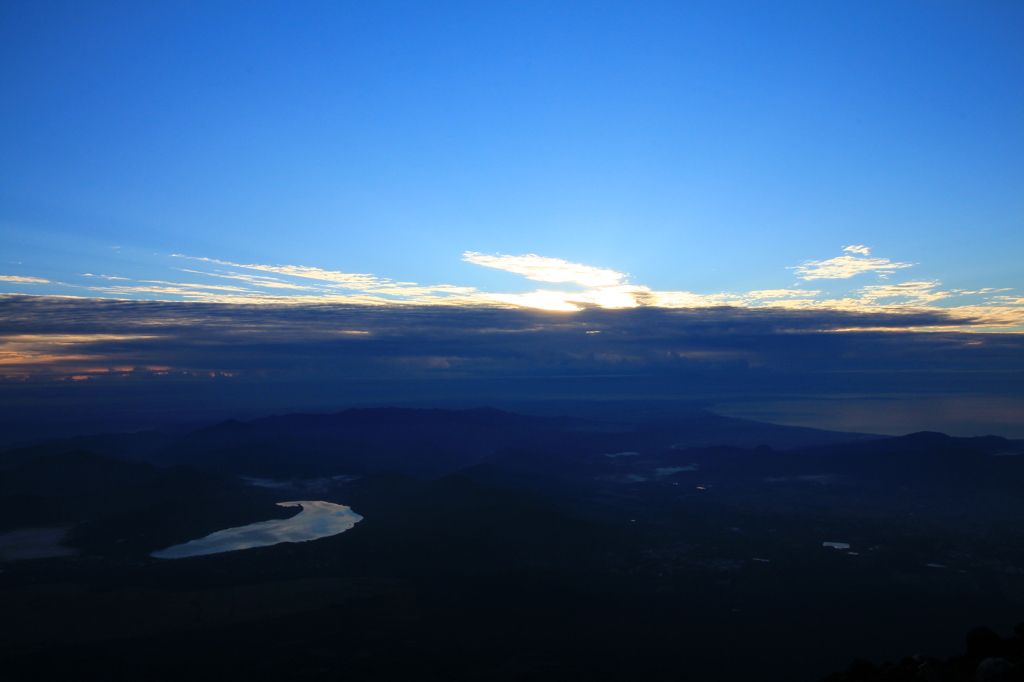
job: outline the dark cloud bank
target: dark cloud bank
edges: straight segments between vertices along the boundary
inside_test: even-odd
[[[992,431],[1015,437],[1024,436],[1020,408],[1024,403],[1024,334],[958,332],[970,320],[940,311],[864,312],[724,307],[689,309],[591,309],[570,313],[499,307],[301,305],[280,306],[0,296],[0,341],[4,343],[0,401],[8,424],[71,421],[138,427],[210,417],[298,410],[329,410],[361,404],[502,405],[568,409],[566,401],[640,400],[704,406],[737,414],[833,428],[859,428],[895,432],[932,428],[968,435]]]

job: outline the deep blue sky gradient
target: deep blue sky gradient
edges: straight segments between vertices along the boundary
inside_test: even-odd
[[[158,276],[146,258],[178,252],[239,262],[293,263],[428,283],[444,282],[526,292],[533,287],[515,276],[460,262],[462,251],[533,253],[629,272],[636,283],[705,293],[791,285],[786,266],[833,257],[844,244],[866,244],[885,257],[919,264],[912,276],[961,287],[1021,287],[1024,207],[1024,5],[1007,2],[370,3],[282,2],[6,2],[1,13],[0,226],[7,274],[51,277],[112,267]],[[130,256],[110,255],[113,246],[137,250]]]

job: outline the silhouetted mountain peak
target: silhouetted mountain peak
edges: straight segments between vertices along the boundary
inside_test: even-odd
[[[236,419],[230,419],[214,425],[200,428],[186,435],[181,441],[197,441],[214,443],[253,434],[260,429],[253,424],[240,421]]]
[[[553,418],[533,417],[507,412],[491,407],[484,407],[461,410],[381,407],[377,408],[351,408],[331,414],[289,414],[256,420],[252,423],[278,427],[302,424],[311,426],[374,425],[449,424],[486,425],[490,426],[526,422],[540,422],[553,421]]]
[[[917,442],[930,445],[945,443],[952,443],[954,438],[944,433],[931,431],[920,431],[895,438],[908,442]]]
[[[940,432],[922,431],[900,436],[892,437],[844,446],[847,450],[879,453],[888,452],[952,452],[985,454],[992,455],[1019,454],[1024,451],[1024,441],[1008,439],[996,436],[972,437],[955,437]]]
[[[232,418],[219,423],[211,427],[207,427],[202,429],[198,429],[197,433],[213,431],[251,431],[253,428],[251,424]]]
[[[752,448],[744,448],[732,446],[722,445],[698,447],[691,447],[679,451],[681,455],[709,455],[713,456],[742,455],[748,456],[753,455],[765,455],[778,454],[778,451],[765,444],[762,444]]]

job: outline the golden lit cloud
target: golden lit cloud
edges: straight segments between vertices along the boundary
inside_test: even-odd
[[[809,261],[799,266],[792,267],[796,272],[797,276],[804,280],[827,279],[842,279],[849,278],[862,273],[875,272],[885,276],[896,270],[914,266],[910,263],[895,262],[885,258],[875,258],[844,255],[821,261]],[[866,255],[870,252],[868,246],[847,246],[843,250]]]
[[[605,287],[618,285],[626,275],[615,271],[569,262],[561,259],[544,257],[533,254],[518,256],[503,255],[494,256],[468,251],[463,254],[463,260],[479,265],[503,270],[522,275],[531,280],[555,283],[571,282],[585,286]]]
[[[0,336],[0,367],[6,372],[16,368],[22,372],[54,371],[61,373],[96,371],[92,365],[103,360],[102,355],[93,353],[88,350],[89,346],[96,343],[133,341],[156,338],[150,335],[100,334],[17,334],[8,336]]]

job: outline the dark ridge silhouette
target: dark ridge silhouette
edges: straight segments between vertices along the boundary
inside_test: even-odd
[[[529,425],[536,428],[541,425],[551,428],[583,427],[590,423],[586,420],[566,417],[541,417],[522,415],[487,407],[460,410],[384,407],[380,408],[352,408],[332,414],[292,414],[255,419],[252,424],[279,428],[308,427],[327,427],[347,425],[401,425],[435,423],[451,424],[463,426],[514,426]]]
[[[492,408],[460,410],[389,408],[348,409],[334,414],[294,414],[242,422],[234,419],[179,435],[150,432],[131,434],[111,434],[63,439],[0,453],[0,470],[42,455],[85,449],[110,458],[159,464],[189,464],[214,467],[250,475],[267,475],[267,460],[282,462],[278,476],[329,474],[334,459],[345,459],[345,451],[354,450],[363,463],[395,457],[407,461],[365,467],[362,473],[404,466],[417,467],[402,450],[447,452],[463,458],[429,475],[442,475],[511,450],[524,449],[553,454],[580,455],[635,449],[650,451],[673,447],[730,445],[750,448],[764,443],[778,449],[844,443],[879,437],[866,434],[842,433],[753,422],[701,412],[676,419],[630,424],[566,417],[536,417],[505,412]],[[245,462],[238,449],[273,448],[283,452]],[[349,456],[344,466],[357,465]],[[294,471],[287,471],[289,461],[295,463]]]
[[[996,436],[970,437],[953,437],[942,433],[923,431],[896,437],[879,438],[864,442],[852,442],[838,446],[841,451],[850,453],[875,454],[894,452],[950,451],[982,453],[988,455],[1014,455],[1024,453],[1024,440],[1012,440]]]

